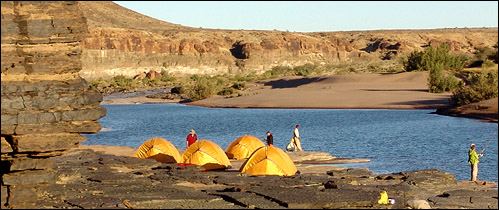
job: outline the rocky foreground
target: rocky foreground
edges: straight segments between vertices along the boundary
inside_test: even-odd
[[[198,208],[219,209],[270,208],[274,209],[295,208],[421,208],[425,207],[438,208],[498,208],[498,196],[497,183],[470,182],[466,181],[457,182],[452,174],[438,170],[413,171],[388,174],[374,174],[367,169],[358,168],[354,169],[331,167],[326,170],[308,170],[306,164],[314,161],[308,158],[311,152],[295,153],[288,153],[302,173],[291,177],[265,176],[251,176],[239,173],[237,163],[233,164],[233,168],[222,171],[203,172],[203,168],[195,166],[180,167],[175,164],[163,164],[151,159],[140,159],[128,156],[117,156],[90,149],[81,148],[68,151],[67,155],[53,158],[59,168],[55,183],[50,185],[48,192],[38,200],[36,208]],[[382,190],[387,190],[389,198],[396,200],[394,204],[383,205],[377,203]],[[336,157],[331,160],[341,160]]]

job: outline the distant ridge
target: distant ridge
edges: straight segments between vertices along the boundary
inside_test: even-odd
[[[111,1],[78,1],[79,5],[86,18],[89,29],[96,28],[115,28],[132,29],[150,31],[155,31],[157,32],[166,30],[193,31],[198,31],[199,29],[171,23],[153,18],[131,10],[121,6]]]

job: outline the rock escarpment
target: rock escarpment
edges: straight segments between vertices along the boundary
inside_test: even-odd
[[[437,46],[443,42],[447,43],[454,52],[469,54],[473,53],[477,47],[490,47],[497,46],[498,28],[479,28],[419,30],[393,30],[307,33],[275,31],[222,30],[194,28],[177,25],[145,16],[122,7],[112,2],[81,2],[80,7],[89,21],[89,31],[83,42],[83,69],[80,73],[82,77],[89,80],[123,75],[129,77],[152,70],[159,72],[163,70],[175,74],[213,74],[254,72],[259,73],[270,69],[275,66],[299,66],[307,63],[330,64],[370,61],[383,61],[396,63],[398,58],[407,55],[414,50],[421,50],[428,46]]]
[[[86,21],[76,2],[43,2],[2,1],[1,6],[1,110],[1,206],[11,208],[33,208],[38,196],[45,192],[50,183],[54,182],[57,166],[50,157],[58,156],[86,139],[79,133],[97,133],[101,128],[97,120],[106,115],[106,110],[99,106],[103,96],[97,92],[89,90],[86,81],[77,74],[81,69],[81,41],[87,32]]]

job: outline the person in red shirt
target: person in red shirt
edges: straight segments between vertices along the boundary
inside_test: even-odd
[[[190,132],[187,137],[186,144],[186,148],[190,148],[188,147],[197,141],[197,133],[196,135],[195,130],[191,129]]]

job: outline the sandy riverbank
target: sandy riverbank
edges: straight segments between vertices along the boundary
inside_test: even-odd
[[[438,114],[479,119],[491,122],[498,123],[498,102],[497,98],[460,107],[449,108],[449,100],[453,93],[429,93],[427,89],[427,80],[428,72],[406,72],[394,74],[360,74],[327,76],[310,78],[293,76],[255,82],[248,82],[245,89],[240,92],[240,96],[232,97],[214,96],[203,100],[187,103],[189,105],[225,108],[320,108],[343,109],[435,109]],[[140,91],[129,93],[115,93],[104,96],[103,104],[132,104],[155,103],[181,103],[181,101],[146,97],[156,93],[166,93],[168,88],[158,90]]]
[[[305,78],[305,77],[292,76],[247,84],[247,89],[241,92],[241,96],[235,97],[228,97],[216,96],[187,104],[192,105],[214,107],[261,108],[359,108],[382,109],[436,109],[447,105],[450,93],[435,94],[427,92],[427,72],[408,72],[396,74],[363,74],[341,75]],[[127,104],[150,103],[178,103],[178,100],[171,100],[147,98],[144,94],[121,94],[126,97],[105,97],[102,104]]]

